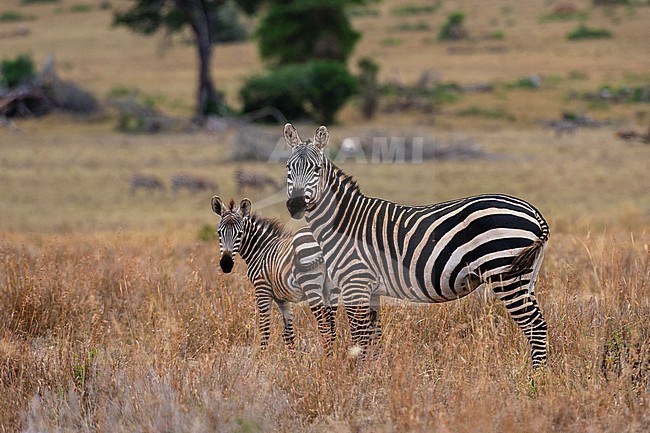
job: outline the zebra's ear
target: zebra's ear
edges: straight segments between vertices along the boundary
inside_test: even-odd
[[[327,144],[329,139],[329,133],[326,127],[324,126],[320,126],[315,133],[314,138],[314,143],[318,148],[322,150]]]
[[[292,147],[292,148],[302,143],[302,142],[295,127],[291,123],[287,123],[284,128],[284,137],[286,142],[288,146]]]
[[[222,216],[223,212],[225,211],[225,207],[220,197],[216,195],[212,197],[211,201],[211,205],[212,209],[217,215]]]
[[[251,209],[251,202],[249,199],[245,198],[241,201],[240,206],[242,216],[246,217],[250,215]]]

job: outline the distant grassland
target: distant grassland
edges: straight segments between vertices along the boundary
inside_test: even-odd
[[[494,83],[495,92],[466,95],[429,113],[381,113],[371,121],[363,120],[354,100],[340,113],[338,125],[329,125],[332,146],[375,129],[396,136],[420,136],[444,142],[463,140],[475,143],[492,157],[467,161],[426,161],[420,164],[341,164],[367,194],[407,204],[423,204],[487,192],[509,193],[531,201],[550,222],[551,235],[536,291],[549,326],[549,366],[541,372],[530,372],[528,346],[502,305],[488,293],[475,293],[460,301],[439,305],[385,305],[381,315],[385,330],[382,353],[376,360],[358,365],[347,357],[350,341],[344,314],[338,316],[339,337],[333,359],[322,357],[315,325],[306,306],[295,308],[299,353],[289,353],[280,341],[281,321],[275,313],[269,352],[259,354],[253,293],[241,262],[229,276],[218,270],[218,241],[199,241],[199,234],[216,230],[217,219],[208,206],[212,194],[239,199],[232,173],[239,168],[263,170],[283,182],[285,165],[232,161],[235,128],[216,132],[134,135],[117,133],[113,115],[87,122],[58,115],[16,122],[19,134],[0,126],[0,395],[0,431],[177,432],[471,432],[647,432],[650,426],[650,295],[650,193],[649,146],[615,140],[616,128],[646,129],[650,116],[647,104],[596,104],[569,96],[574,92],[594,92],[599,86],[648,83],[649,7],[592,8],[589,0],[572,2],[590,27],[607,28],[614,36],[609,40],[570,42],[564,36],[579,23],[575,20],[545,20],[555,3],[491,1],[475,2],[388,0],[371,4],[369,13],[355,13],[354,25],[364,33],[350,66],[365,55],[380,61],[382,80],[412,84],[428,69],[436,79],[462,84]],[[188,117],[193,109],[196,78],[194,49],[175,36],[173,45],[162,50],[162,36],[146,38],[110,26],[111,9],[95,7],[72,14],[74,0],[23,5],[21,0],[0,1],[0,12],[17,11],[31,20],[1,23],[0,36],[22,25],[32,30],[28,36],[0,39],[0,59],[27,52],[40,64],[50,51],[56,55],[59,74],[93,91],[100,99],[116,89],[138,89],[166,113]],[[252,42],[215,47],[215,82],[235,107],[242,80],[263,68]],[[558,117],[565,111],[618,121],[614,126],[578,129],[575,135],[558,137],[538,121]],[[279,193],[247,191],[255,210],[295,228],[302,224],[287,217],[284,188]],[[437,43],[436,33],[449,12],[464,10],[471,40],[452,44]],[[218,184],[214,191],[171,193],[168,180],[175,172],[206,176]],[[131,173],[155,174],[167,184],[166,192],[128,191]],[[542,89],[528,89],[511,85],[536,73],[542,77]],[[308,138],[318,125],[297,124],[301,137]],[[417,31],[394,31],[423,21],[429,26]],[[504,32],[501,40],[485,38],[496,30]],[[281,124],[265,129],[281,137]],[[127,0],[113,0],[112,7],[123,7]]]
[[[231,161],[234,137],[232,132],[159,135],[124,135],[111,131],[111,125],[87,125],[88,133],[82,128],[75,132],[55,118],[24,123],[25,134],[3,144],[0,177],[1,230],[35,232],[111,232],[116,230],[153,232],[188,240],[194,238],[202,225],[216,222],[208,204],[212,194],[239,199],[233,178],[235,169],[246,168],[270,173],[282,183],[285,175],[284,163],[241,163]],[[419,133],[443,142],[455,139],[471,140],[494,157],[469,161],[425,161],[420,164],[365,164],[348,161],[341,166],[358,180],[364,193],[407,204],[432,203],[458,197],[487,192],[502,192],[522,197],[535,204],[550,221],[553,232],[624,231],[645,231],[650,224],[648,148],[641,144],[626,144],[615,139],[611,129],[579,130],[575,136],[556,138],[553,133],[537,127],[534,131],[514,130],[434,133],[431,129],[385,128],[390,134]],[[192,194],[184,190],[174,194],[169,189],[169,178],[176,173],[186,173],[208,177],[217,183],[217,190]],[[131,195],[128,178],[133,173],[156,175],[168,185],[165,192],[138,191]],[[284,192],[280,191],[273,205],[260,211],[290,223],[284,204]],[[344,137],[362,133],[359,129],[334,125],[330,145],[336,148]],[[271,192],[248,191],[241,193],[252,198],[254,210],[259,199],[268,204]],[[313,125],[298,126],[305,137],[313,133]],[[267,128],[280,138],[281,126]]]

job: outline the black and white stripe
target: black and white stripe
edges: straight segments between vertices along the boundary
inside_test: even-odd
[[[353,179],[324,156],[322,150],[330,137],[324,125],[318,129],[313,140],[301,141],[294,127],[287,123],[284,133],[286,141],[294,149],[288,160],[287,190],[288,194],[287,208],[294,218],[305,217],[320,247],[333,283],[338,286],[350,320],[354,342],[364,347],[369,343],[372,333],[381,332],[378,319],[380,295],[417,302],[436,303],[458,299],[481,287],[490,287],[504,303],[511,316],[524,332],[530,342],[533,367],[545,363],[547,327],[535,297],[534,286],[549,233],[549,226],[534,206],[518,198],[497,194],[475,196],[426,206],[407,206],[364,195]]]
[[[247,199],[242,200],[238,207],[232,199],[227,208],[218,196],[214,196],[211,201],[212,210],[222,217],[218,229],[220,245],[220,267],[226,274],[232,271],[235,257],[239,254],[247,265],[247,275],[254,286],[259,319],[259,327],[262,349],[267,346],[270,333],[270,312],[272,301],[277,304],[283,317],[284,324],[283,339],[288,346],[292,346],[295,338],[293,324],[292,303],[308,300],[311,311],[316,319],[326,352],[330,352],[335,337],[334,318],[338,296],[327,276],[322,254],[309,228],[303,228],[293,234],[283,229],[277,221],[261,217],[250,212],[251,202]]]
[[[277,181],[265,173],[247,170],[236,170],[234,174],[234,178],[237,188],[238,193],[241,194],[247,189],[252,189],[262,191],[269,187],[275,191],[279,190],[281,186]]]

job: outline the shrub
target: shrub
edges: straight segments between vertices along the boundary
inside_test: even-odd
[[[580,24],[577,28],[568,33],[566,37],[569,41],[570,40],[597,39],[608,38],[612,37],[612,33],[605,29],[593,28],[588,27],[584,24]]]
[[[362,113],[366,119],[371,119],[374,115],[378,107],[379,97],[379,91],[380,91],[377,77],[379,70],[379,65],[371,59],[367,58],[363,58],[359,60],[358,65],[360,72],[357,78],[359,90],[362,102]]]
[[[380,44],[382,47],[397,46],[404,44],[404,40],[400,38],[390,37],[387,38],[384,38],[380,40]]]
[[[8,88],[12,88],[33,78],[35,73],[34,63],[30,55],[26,54],[20,54],[14,59],[5,59],[0,64],[0,74],[2,78],[2,84]]]
[[[261,19],[255,33],[258,39],[260,56],[265,60],[276,65],[307,62],[313,60],[323,60],[346,61],[351,54],[354,47],[361,37],[360,33],[354,30],[344,8],[355,3],[338,0],[311,0],[309,1],[279,2],[271,2],[267,12]]]
[[[432,5],[407,5],[395,7],[391,9],[391,14],[397,16],[403,16],[429,14],[435,13],[441,5],[430,4]]]
[[[21,4],[27,5],[29,4],[48,3],[57,3],[60,1],[58,0],[21,0]]]
[[[420,21],[416,23],[402,23],[395,26],[391,28],[391,30],[401,32],[408,32],[427,31],[431,30],[429,24],[423,21]]]
[[[243,112],[249,112],[271,106],[278,109],[290,120],[307,116],[324,123],[329,123],[333,122],[335,114],[350,96],[356,92],[356,80],[349,72],[344,64],[338,62],[321,60],[302,64],[294,64],[278,67],[265,76],[250,77],[240,91],[240,97],[243,103]]]
[[[628,5],[631,3],[630,0],[592,0],[592,3],[596,6],[601,6],[620,5]]]
[[[443,41],[448,40],[458,40],[467,37],[467,32],[464,27],[464,23],[465,17],[464,13],[460,12],[456,12],[449,15],[438,36],[438,39]]]
[[[30,20],[34,20],[35,18],[34,16],[21,14],[21,13],[13,11],[6,11],[1,13],[0,14],[0,22],[14,22]]]
[[[489,39],[496,40],[504,40],[505,38],[505,32],[502,30],[495,30],[488,34],[487,38]]]
[[[215,21],[214,42],[228,42],[241,41],[247,39],[248,34],[240,19],[240,12],[234,1],[229,1],[219,8],[218,14]]]
[[[517,88],[522,89],[537,89],[541,87],[542,81],[541,77],[538,75],[533,75],[531,76],[522,77],[511,83],[507,83],[505,87],[509,89]]]
[[[551,22],[565,21],[578,20],[583,20],[587,18],[588,12],[578,10],[571,6],[561,6],[556,8],[553,12],[543,15],[538,18],[538,22],[542,23]]]
[[[490,109],[485,108],[477,106],[471,106],[458,112],[458,115],[466,117],[481,117],[496,120],[500,120],[515,121],[516,117],[510,113],[500,108]]]
[[[198,240],[206,242],[211,241],[217,240],[218,238],[215,228],[212,225],[206,224],[199,229],[197,236]]]
[[[90,4],[75,4],[70,7],[70,12],[77,13],[82,13],[89,12],[93,10],[93,6]]]

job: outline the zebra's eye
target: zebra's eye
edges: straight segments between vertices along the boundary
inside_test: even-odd
[[[321,166],[317,166],[315,169],[315,172],[318,173],[321,171]]]

